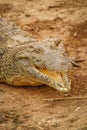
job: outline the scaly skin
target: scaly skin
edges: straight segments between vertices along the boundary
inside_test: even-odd
[[[44,84],[46,84],[52,87],[61,92],[67,92],[69,91],[71,87],[71,83],[67,75],[68,70],[71,69],[72,65],[72,60],[67,56],[66,51],[64,47],[63,42],[57,39],[50,39],[39,41],[31,36],[28,36],[28,34],[26,32],[21,30],[15,26],[11,23],[7,22],[8,21],[0,17],[0,82],[4,82],[10,85],[19,86],[36,86]]]

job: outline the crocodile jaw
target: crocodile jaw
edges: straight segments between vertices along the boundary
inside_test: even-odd
[[[40,75],[43,75],[45,79],[48,79],[44,81],[47,81],[43,83],[50,85],[49,86],[54,88],[60,92],[68,92],[71,88],[71,81],[69,80],[67,72],[61,72],[49,71],[45,69],[38,69],[38,70],[40,73]]]
[[[17,68],[19,68],[20,73],[24,75],[24,77],[30,77],[34,79],[36,79],[34,80],[38,82],[36,83],[46,84],[55,89],[59,91],[60,92],[68,92],[71,88],[71,82],[68,77],[67,72],[62,71],[60,72],[48,70],[49,69],[40,68],[36,66],[29,62],[28,58],[22,58],[18,59],[18,61],[16,61]]]

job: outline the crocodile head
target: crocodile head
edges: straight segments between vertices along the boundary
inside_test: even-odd
[[[19,63],[24,73],[26,69],[26,75],[30,75],[39,82],[45,84],[46,84],[52,87],[61,92],[68,92],[70,90],[71,86],[71,82],[69,78],[68,77],[68,70],[72,68],[72,64],[71,60],[68,56],[65,49],[63,42],[58,40],[44,40],[40,43],[35,43],[27,45],[27,47],[21,54],[21,51],[17,51],[19,52],[16,54],[18,59],[18,63]]]

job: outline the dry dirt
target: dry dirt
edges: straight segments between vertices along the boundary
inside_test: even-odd
[[[64,40],[69,53],[71,57],[84,60],[84,62],[79,63],[81,66],[81,68],[76,68],[70,72],[70,76],[72,81],[72,90],[68,93],[60,93],[53,89],[45,85],[38,87],[17,87],[9,86],[4,84],[0,84],[0,130],[87,130],[87,99],[81,100],[80,99],[76,100],[49,101],[44,101],[41,99],[55,98],[62,97],[87,96],[87,0],[32,0],[0,0],[0,14],[4,17],[13,22],[24,30],[28,31],[36,37],[41,39],[50,37],[54,38],[58,37]]]

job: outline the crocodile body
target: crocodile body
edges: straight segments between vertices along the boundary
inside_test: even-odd
[[[63,42],[57,39],[48,39],[39,41],[31,36],[30,36],[24,31],[23,31],[15,26],[11,23],[7,21],[7,20],[0,17],[0,82],[4,82],[10,85],[19,86],[36,86],[44,84],[46,84],[52,87],[61,92],[65,92],[69,91],[71,87],[71,83],[69,79],[67,74],[68,70],[72,68],[72,62],[70,58],[67,55]]]

